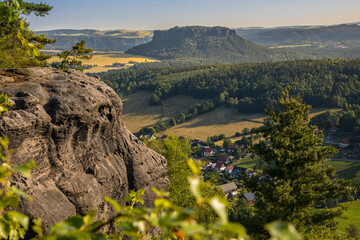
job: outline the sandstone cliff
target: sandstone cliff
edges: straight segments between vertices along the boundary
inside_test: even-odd
[[[32,196],[33,201],[22,200],[20,210],[30,216],[43,219],[45,229],[57,222],[75,214],[84,214],[88,211],[93,209],[97,210],[97,217],[103,217],[112,211],[111,207],[103,201],[103,196],[109,196],[121,202],[131,189],[145,188],[145,205],[151,205],[154,195],[150,188],[167,189],[168,183],[166,161],[162,156],[149,149],[126,129],[121,119],[122,102],[113,90],[98,79],[73,70],[62,72],[56,69],[42,68],[30,68],[21,70],[0,70],[0,93],[6,93],[15,104],[8,114],[3,114],[0,119],[0,134],[10,138],[10,147],[18,150],[12,155],[12,164],[16,165],[24,163],[32,159],[36,160],[37,166],[31,179],[15,176],[15,183]]]

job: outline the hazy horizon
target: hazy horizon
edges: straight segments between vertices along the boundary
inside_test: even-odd
[[[208,26],[223,26],[231,28],[248,27],[262,27],[267,28],[289,26],[306,26],[333,25],[360,22],[360,1],[356,0],[305,0],[301,1],[289,0],[256,0],[252,1],[236,0],[225,0],[221,1],[211,0],[134,0],[130,1],[118,0],[105,0],[101,1],[95,0],[61,0],[34,0],[34,2],[45,2],[55,7],[48,16],[42,18],[31,15],[26,17],[30,24],[30,28],[36,31],[60,29],[86,29],[109,30],[119,29],[140,30],[168,29],[175,26],[191,26],[195,25]]]
[[[315,26],[313,27],[320,26],[333,26],[345,24],[360,24],[360,20],[359,22],[354,22],[338,23],[334,24],[318,25],[293,25],[275,26],[271,27],[255,26],[249,26],[245,27],[241,26],[237,27],[232,27],[217,25],[207,25],[209,26],[203,25],[185,25],[181,26],[181,25],[172,26],[167,28],[159,29],[131,29],[127,28],[107,29],[99,29],[88,27],[90,28],[63,28],[36,30],[34,31],[42,31],[61,30],[97,30],[101,31],[112,30],[126,30],[145,31],[164,30],[165,30],[176,27],[196,26],[215,27],[226,27],[231,29],[248,28],[264,28],[264,29],[293,27],[300,27],[304,26],[304,27],[308,26],[310,27]]]

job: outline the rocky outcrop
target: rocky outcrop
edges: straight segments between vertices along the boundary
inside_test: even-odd
[[[188,26],[186,27],[175,27],[168,30],[155,30],[153,39],[154,41],[159,40],[164,40],[162,39],[168,40],[172,38],[186,38],[195,39],[203,37],[223,37],[236,36],[236,32],[235,31],[225,27],[212,27],[192,26]]]
[[[22,200],[20,206],[20,210],[32,217],[42,218],[45,229],[57,222],[75,214],[84,214],[90,210],[97,210],[97,218],[102,217],[111,213],[112,209],[102,198],[108,196],[122,202],[129,190],[145,188],[145,204],[149,206],[155,197],[151,190],[153,186],[162,189],[167,189],[168,183],[166,161],[162,156],[149,149],[126,129],[121,119],[122,103],[117,94],[109,87],[95,77],[89,77],[82,73],[74,70],[63,72],[55,69],[45,68],[30,68],[21,70],[0,70],[0,92],[6,93],[14,104],[8,114],[3,114],[0,119],[0,134],[10,138],[10,147],[18,150],[12,155],[12,164],[18,165],[34,159],[37,165],[30,179],[18,176],[14,177],[14,182],[32,197],[34,201]]]

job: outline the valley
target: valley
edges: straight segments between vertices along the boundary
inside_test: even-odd
[[[0,7],[0,239],[74,240],[107,239],[197,239],[360,240],[360,25],[358,21],[358,2],[324,3],[296,1],[279,5],[265,1],[117,1],[106,2],[92,1],[52,1],[2,0]],[[39,24],[39,17],[46,17],[47,21]]]

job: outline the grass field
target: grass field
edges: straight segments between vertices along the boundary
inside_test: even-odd
[[[164,132],[164,134],[171,135],[184,136],[193,139],[207,140],[207,137],[215,135],[224,134],[227,136],[233,136],[237,132],[241,132],[245,128],[252,128],[261,126],[265,115],[261,114],[239,114],[236,109],[230,108],[220,107],[208,113],[203,114],[194,119],[184,123],[171,128]]]
[[[83,64],[88,65],[97,65],[97,67],[94,67],[90,69],[87,69],[83,72],[88,73],[93,73],[106,71],[110,70],[125,69],[133,66],[134,64],[128,62],[135,62],[139,63],[146,62],[152,62],[159,61],[154,59],[138,56],[129,55],[122,52],[118,52],[120,53],[99,54],[95,54],[90,60],[82,60]],[[111,65],[114,63],[121,63],[126,65],[123,67],[104,67],[107,65]],[[48,63],[57,62],[61,61],[56,57],[54,57],[50,59],[49,58]]]
[[[122,98],[124,108],[122,118],[124,122],[128,129],[132,132],[137,132],[143,127],[147,126],[152,125],[161,120],[167,120],[173,117],[182,112],[187,112],[189,108],[193,105],[197,103],[203,104],[206,100],[200,99],[195,99],[191,97],[187,96],[180,96],[172,97],[163,101],[163,106],[149,106],[148,101],[152,93],[148,91],[142,91],[134,94],[129,95]]]
[[[348,208],[344,214],[345,219],[340,218],[338,219],[339,223],[338,228],[339,231],[345,232],[345,230],[348,226],[348,225],[352,223],[359,227],[360,227],[360,200],[358,200],[353,202],[347,203],[345,204],[349,204]]]
[[[253,169],[256,164],[256,163],[260,161],[260,158],[256,157],[253,159],[249,157],[245,157],[244,159],[240,160],[233,165],[241,167],[245,168],[248,168],[249,170],[249,168]]]
[[[358,162],[352,162],[333,160],[329,160],[326,164],[326,165],[334,167],[337,174],[340,178],[348,179],[352,179],[359,170],[360,172],[360,161]],[[253,168],[255,165],[260,159],[256,157],[253,159],[249,157],[247,157],[235,163],[236,166],[239,166],[247,168]]]
[[[348,179],[352,179],[359,170],[360,172],[360,161],[358,162],[339,161],[335,160],[331,160],[327,162],[327,165],[330,165],[335,168],[336,171],[338,176],[342,178]]]
[[[228,137],[234,136],[235,132],[242,132],[244,128],[250,129],[256,127],[260,127],[263,123],[265,116],[264,114],[240,114],[235,108],[230,108],[220,107],[208,113],[201,115],[196,118],[192,120],[176,126],[165,131],[159,134],[175,135],[178,136],[184,136],[193,139],[207,140],[207,137],[215,135],[224,134]],[[312,109],[310,114],[310,118],[326,111],[330,109],[319,109]],[[217,143],[222,145],[222,142]]]

